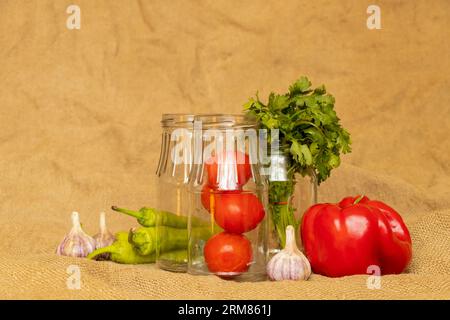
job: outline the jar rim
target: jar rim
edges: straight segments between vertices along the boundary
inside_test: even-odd
[[[161,125],[162,127],[187,126],[192,126],[194,119],[195,115],[194,114],[184,113],[165,113],[163,114],[162,115],[161,121]]]
[[[215,114],[199,114],[194,117],[194,122],[201,121],[203,127],[212,128],[253,128],[257,126],[257,122],[256,122],[255,118],[245,114],[230,114],[219,113]]]

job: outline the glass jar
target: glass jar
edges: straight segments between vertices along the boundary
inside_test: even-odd
[[[188,219],[188,204],[186,186],[188,182],[192,164],[192,133],[194,116],[190,114],[163,114],[161,122],[162,130],[162,138],[160,156],[157,171],[158,209],[164,214],[171,217],[176,216],[175,219],[157,219],[156,224],[157,243],[156,248],[156,263],[159,268],[170,271],[177,272],[186,272],[187,267]],[[177,241],[172,241],[175,237]]]
[[[268,257],[268,238],[270,215],[268,208],[267,187],[267,178],[260,174],[260,165],[258,161],[258,135],[256,122],[242,115],[204,115],[194,117],[194,163],[189,183],[190,208],[189,221],[188,273],[196,275],[214,274],[220,277],[240,281],[256,281],[266,279],[266,264]]]
[[[272,219],[270,227],[271,233],[270,254],[279,252],[285,246],[286,227],[291,224],[295,229],[296,241],[298,246],[301,247],[301,239],[299,229],[304,212],[311,206],[317,203],[317,178],[314,170],[305,170],[304,175],[294,174],[288,169],[291,168],[289,149],[281,148],[278,150],[271,150],[270,159],[270,165],[267,171],[269,172],[269,188],[268,193],[269,201],[269,205],[272,215]]]

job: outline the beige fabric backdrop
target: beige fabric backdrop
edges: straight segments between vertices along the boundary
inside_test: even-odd
[[[358,298],[450,298],[450,75],[450,2],[446,0],[376,1],[382,11],[382,30],[369,31],[366,27],[366,7],[374,1],[346,1],[186,0],[161,1],[42,0],[36,1],[0,0],[0,298],[136,298],[140,299],[189,298],[257,299]],[[114,204],[135,208],[154,202],[155,167],[159,152],[159,120],[162,112],[240,112],[242,103],[257,90],[265,97],[271,89],[282,90],[303,73],[316,84],[325,83],[337,100],[336,108],[344,124],[352,134],[354,153],[343,158],[343,164],[320,189],[320,201],[336,201],[346,195],[361,193],[387,201],[401,212],[410,228],[414,243],[414,258],[407,274],[383,277],[380,291],[366,288],[367,275],[332,279],[314,275],[309,282],[236,283],[212,277],[197,277],[160,271],[151,266],[129,266],[59,257],[52,253],[70,226],[69,212],[79,210],[86,230],[92,234],[97,232],[98,213]],[[67,6],[74,2],[81,7],[81,30],[69,30],[65,27]],[[71,263],[81,266],[82,290],[68,290],[66,269]],[[111,213],[108,218],[112,230],[128,229],[135,221]]]

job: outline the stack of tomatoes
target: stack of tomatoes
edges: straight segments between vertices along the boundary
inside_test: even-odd
[[[201,198],[202,204],[214,217],[215,221],[224,231],[210,238],[205,245],[204,252],[205,261],[210,271],[222,276],[232,276],[247,271],[252,260],[252,247],[250,242],[244,234],[256,228],[265,216],[264,207],[258,198],[248,191],[242,190],[244,186],[252,176],[249,158],[248,154],[237,152],[228,152],[213,157],[207,161],[205,166],[208,177],[207,182],[202,189]]]

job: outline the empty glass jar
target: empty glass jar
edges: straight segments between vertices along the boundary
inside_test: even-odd
[[[164,213],[169,219],[158,219],[156,222],[157,245],[156,246],[156,262],[158,267],[165,270],[176,272],[186,272],[187,267],[188,219],[188,210],[189,204],[185,187],[189,180],[189,177],[192,166],[192,129],[194,116],[190,114],[163,114],[161,122],[162,130],[162,137],[160,157],[157,170],[158,209]],[[170,218],[176,216],[175,220]]]
[[[241,281],[256,281],[266,279],[266,264],[268,257],[268,243],[270,215],[268,208],[267,179],[260,174],[261,166],[258,155],[258,139],[257,124],[252,120],[242,115],[201,115],[194,118],[194,160],[188,188],[190,197],[189,220],[188,273],[199,275],[214,274],[223,278]]]

